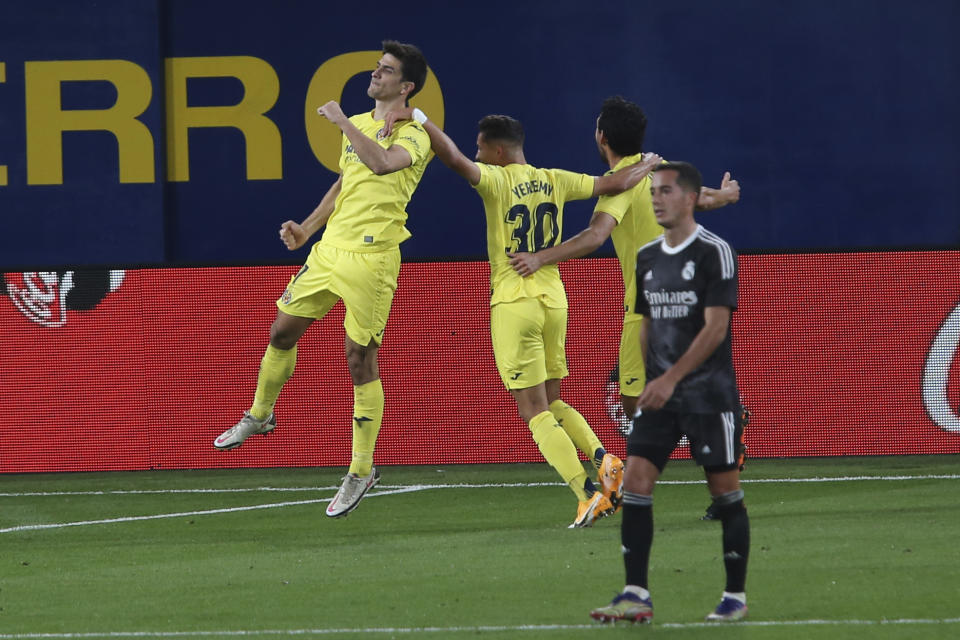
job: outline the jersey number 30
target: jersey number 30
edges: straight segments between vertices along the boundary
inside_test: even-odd
[[[549,202],[544,202],[537,206],[532,215],[526,204],[516,204],[506,213],[505,221],[514,225],[511,246],[506,249],[510,252],[533,252],[553,246],[559,240],[558,208],[556,204]]]

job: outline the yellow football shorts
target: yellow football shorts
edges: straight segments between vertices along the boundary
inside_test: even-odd
[[[625,313],[624,318],[619,353],[619,387],[621,396],[639,397],[645,385],[645,369],[640,342],[640,332],[644,315],[633,313]]]
[[[522,389],[538,385],[549,379],[560,379],[568,375],[565,353],[565,342],[567,322],[567,309],[546,307],[537,299],[525,298],[511,302],[499,303],[491,307],[491,334],[495,359],[499,373],[504,384],[508,389]]]
[[[354,343],[366,346],[373,340],[379,344],[382,340],[397,284],[401,260],[399,248],[380,252],[353,252],[318,243],[313,247],[307,260],[299,272],[292,277],[286,289],[276,303],[278,308],[289,315],[321,319],[342,298],[346,310],[344,324],[346,334]]]

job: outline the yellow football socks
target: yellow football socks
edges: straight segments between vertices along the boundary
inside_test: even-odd
[[[545,411],[531,418],[529,426],[535,441],[544,457],[571,488],[580,502],[587,499],[584,485],[587,477],[586,472],[577,454],[576,447],[550,411]]]
[[[268,344],[260,366],[254,401],[250,411],[251,415],[258,420],[265,420],[271,413],[283,386],[293,373],[296,362],[296,344],[292,349],[282,350]]]
[[[380,378],[354,388],[353,434],[352,447],[352,457],[349,472],[362,476],[366,476],[370,474],[373,464],[373,454],[378,434],[381,427],[384,409],[384,393]]]
[[[593,460],[596,450],[604,447],[585,419],[577,410],[563,401],[558,399],[549,404],[550,411],[574,444],[588,459]]]

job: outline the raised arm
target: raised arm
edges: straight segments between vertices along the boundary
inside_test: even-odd
[[[475,186],[479,183],[481,175],[480,169],[475,163],[462,153],[454,142],[438,127],[428,119],[424,119],[421,123],[430,138],[432,150],[443,163]],[[413,119],[414,108],[408,106],[400,109],[393,110],[386,115],[384,130],[386,135],[390,135],[395,122],[402,120],[409,120]],[[426,117],[420,112],[421,119]]]
[[[342,186],[342,175],[335,182],[324,196],[321,201],[310,215],[300,223],[289,220],[282,224],[280,230],[280,237],[287,249],[293,251],[303,246],[310,237],[326,223],[333,211]]]
[[[588,227],[579,233],[558,245],[532,253],[508,253],[511,265],[518,274],[525,277],[531,275],[544,265],[555,264],[567,259],[586,255],[594,251],[603,244],[610,235],[617,222],[613,216],[601,211],[595,211]]]
[[[641,160],[615,172],[595,179],[593,197],[618,194],[638,184],[651,170],[662,162],[662,158],[654,153],[646,153]]]
[[[386,149],[362,133],[345,115],[337,102],[330,101],[318,109],[318,113],[338,126],[350,142],[361,161],[376,175],[384,175],[395,172],[408,167],[412,164],[412,159],[408,151],[399,145],[392,145]]]
[[[696,210],[701,211],[711,210],[735,203],[739,200],[740,193],[740,189],[738,181],[731,178],[730,172],[725,172],[719,189],[702,186],[696,207]]]

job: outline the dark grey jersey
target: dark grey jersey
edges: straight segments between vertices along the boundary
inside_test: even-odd
[[[696,231],[679,247],[669,247],[660,238],[638,250],[636,266],[638,289],[635,310],[650,319],[647,341],[646,369],[648,381],[660,376],[684,354],[705,324],[705,307],[715,306],[737,308],[738,274],[737,255],[727,242],[699,225]],[[740,403],[733,365],[730,328],[717,349],[697,368],[680,381],[664,409],[692,413],[713,413],[738,409]]]

